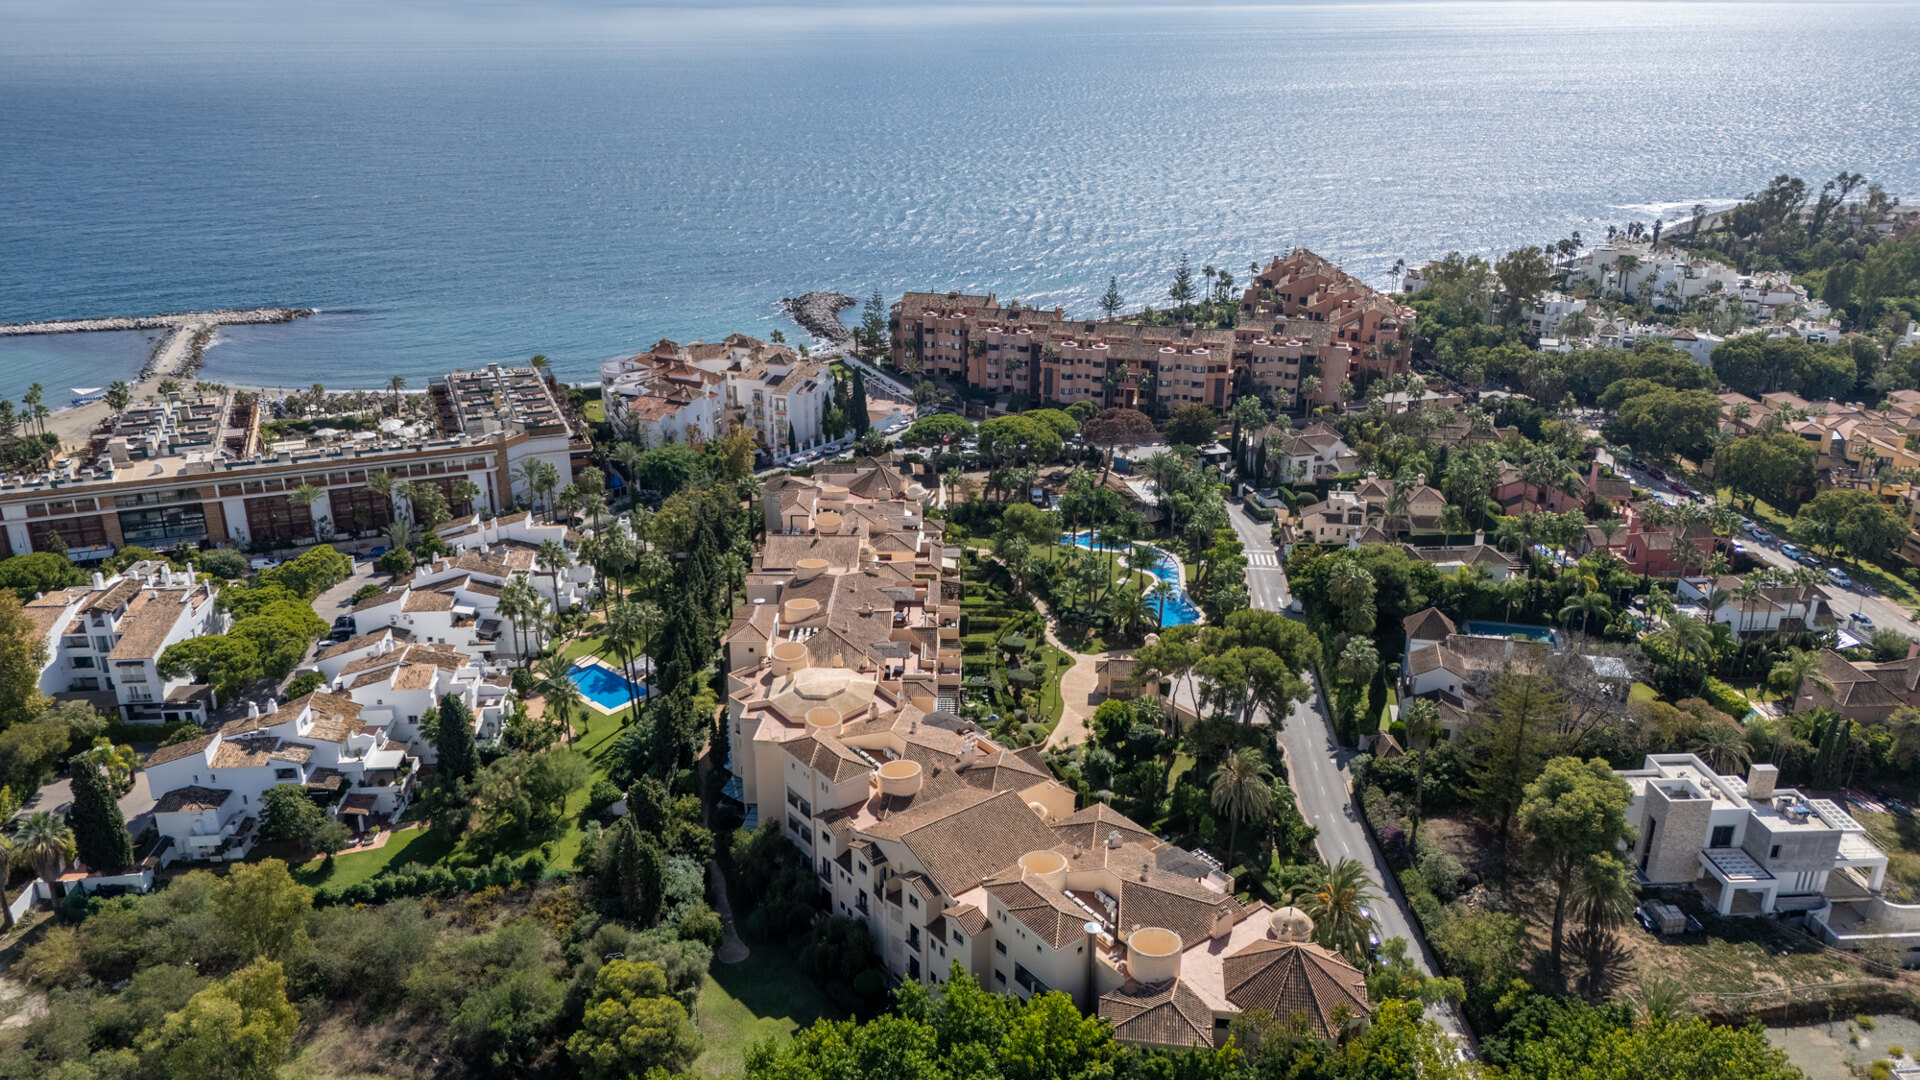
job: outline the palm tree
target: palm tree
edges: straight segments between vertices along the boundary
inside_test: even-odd
[[[384,471],[369,475],[366,482],[366,487],[387,499],[390,505],[390,510],[397,514],[397,507],[393,506],[393,499],[396,493],[398,485],[392,475]]]
[[[515,574],[503,585],[497,608],[499,614],[514,624],[524,665],[530,662],[533,655],[540,651],[539,626],[546,608],[546,603],[523,571]]]
[[[1769,671],[1769,682],[1777,691],[1788,695],[1788,712],[1795,711],[1799,694],[1808,683],[1826,693],[1834,693],[1834,683],[1822,670],[1822,655],[1811,650],[1792,648]]]
[[[1452,546],[1452,537],[1457,533],[1465,533],[1467,526],[1465,515],[1460,507],[1449,502],[1443,509],[1440,520],[1447,545]]]
[[[104,395],[104,399],[113,413],[117,415],[125,411],[131,400],[132,394],[130,387],[124,380],[114,380],[107,389]]]
[[[606,644],[621,654],[629,686],[630,710],[622,722],[623,726],[637,717],[638,685],[635,668],[635,659],[644,654],[647,644],[663,623],[663,614],[655,604],[645,601],[623,600],[612,608],[607,617]]]
[[[1431,699],[1417,697],[1403,700],[1398,717],[1405,726],[1410,745],[1416,752],[1416,779],[1414,815],[1411,840],[1416,837],[1422,818],[1422,807],[1424,787],[1424,772],[1428,751],[1440,730],[1440,718],[1437,706]]]
[[[391,548],[397,551],[404,551],[408,549],[413,539],[413,532],[411,524],[403,519],[397,519],[389,523],[387,530],[387,534]]]
[[[573,565],[572,559],[563,545],[557,540],[549,539],[541,542],[536,551],[535,558],[537,565],[549,573],[556,616],[560,613],[560,592],[558,586],[558,575],[560,571]]]
[[[308,509],[311,521],[311,507],[326,494],[325,490],[312,484],[301,484],[296,490],[288,494],[287,498],[290,504]],[[328,538],[321,535],[322,531],[316,521],[314,525],[316,538],[323,542]]]
[[[1569,598],[1560,610],[1559,615],[1564,624],[1570,624],[1574,616],[1579,616],[1582,622],[1583,633],[1590,633],[1590,619],[1596,615],[1602,618],[1603,624],[1611,614],[1612,607],[1611,600],[1604,594],[1596,591]]]
[[[1152,588],[1151,593],[1157,603],[1156,620],[1157,628],[1165,629],[1165,612],[1168,601],[1173,598],[1177,590],[1172,581],[1158,580]]]
[[[28,816],[16,832],[13,842],[15,853],[31,865],[41,880],[51,883],[57,879],[68,861],[76,857],[78,847],[71,829],[66,820],[47,811],[37,811]]]
[[[541,489],[540,479],[543,471],[541,467],[546,464],[539,459],[530,457],[522,460],[513,471],[513,479],[528,492],[530,506],[538,508],[538,499]]]
[[[577,684],[569,677],[573,662],[560,651],[540,660],[534,669],[540,680],[540,688],[545,701],[545,716],[553,722],[569,746],[573,741],[572,719],[583,709],[583,697]]]
[[[1626,865],[1616,854],[1602,853],[1586,861],[1571,882],[1571,897],[1574,915],[1585,927],[1580,939],[1584,946],[1587,992],[1593,994],[1606,948],[1614,930],[1632,917],[1637,897]]]
[[[1227,862],[1232,865],[1237,855],[1237,827],[1242,820],[1251,820],[1266,814],[1271,806],[1273,773],[1257,749],[1249,747],[1229,751],[1212,776],[1211,802],[1215,811],[1229,818],[1230,828]]]
[[[1297,901],[1308,916],[1314,920],[1314,938],[1320,945],[1342,952],[1363,962],[1367,959],[1365,947],[1368,921],[1361,909],[1374,899],[1371,881],[1358,861],[1347,857],[1328,867]]]
[[[1701,727],[1690,750],[1722,774],[1737,774],[1749,764],[1752,756],[1751,746],[1745,733],[1734,725],[1716,722]]]
[[[558,466],[546,461],[538,461],[534,489],[543,496],[549,507],[549,518],[551,522],[555,504],[553,498],[555,492],[560,486],[561,478]]]
[[[1711,656],[1712,635],[1706,623],[1692,617],[1675,615],[1669,618],[1666,625],[1654,635],[1680,660],[1699,660],[1702,665],[1702,685],[1705,678],[1705,661]]]

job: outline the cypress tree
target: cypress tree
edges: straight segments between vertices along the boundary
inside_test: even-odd
[[[853,371],[850,401],[848,406],[849,418],[856,436],[865,436],[870,428],[870,418],[868,412],[868,402],[863,371],[856,367]]]
[[[434,742],[437,753],[439,777],[443,782],[470,779],[477,774],[478,762],[473,735],[473,716],[460,697],[449,694],[440,699]]]
[[[73,802],[68,817],[80,860],[95,873],[114,874],[125,872],[133,863],[132,842],[124,818],[113,796],[107,779],[85,754],[73,756],[69,763],[72,780]]]

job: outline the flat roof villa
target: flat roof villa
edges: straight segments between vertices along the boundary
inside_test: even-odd
[[[1642,883],[1650,885],[1693,885],[1721,915],[1768,915],[1792,912],[1811,912],[1816,919],[1836,901],[1854,902],[1879,895],[1889,859],[1867,836],[1864,828],[1833,800],[1811,797],[1794,788],[1776,788],[1778,769],[1771,764],[1753,764],[1746,778],[1721,775],[1693,754],[1648,755],[1640,769],[1615,771],[1634,791],[1627,819],[1638,828],[1630,863]]]

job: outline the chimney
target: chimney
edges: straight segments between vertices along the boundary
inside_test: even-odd
[[[1774,792],[1779,770],[1776,765],[1756,763],[1750,767],[1747,782],[1747,795],[1750,800],[1763,802],[1771,798]]]
[[[92,573],[92,588],[97,591],[106,589],[105,580],[103,574],[97,570]]]
[[[274,715],[278,713],[279,709],[279,704],[277,699],[269,699],[266,711],[268,715]]]
[[[256,702],[249,700],[246,714],[248,719],[258,718],[260,715],[260,709]]]
[[[1485,542],[1485,530],[1484,528],[1475,530],[1474,539],[1475,546],[1484,546]]]

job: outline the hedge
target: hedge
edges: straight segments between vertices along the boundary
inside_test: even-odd
[[[164,724],[148,723],[134,724],[116,720],[109,723],[103,734],[113,745],[154,742],[165,745],[180,732],[198,732],[198,726],[190,720]]]
[[[1243,505],[1243,509],[1248,517],[1256,521],[1264,523],[1270,523],[1277,519],[1276,511],[1249,501]]]
[[[473,892],[492,886],[507,886],[517,881],[530,883],[545,877],[565,877],[566,871],[549,871],[544,860],[537,854],[530,854],[517,865],[500,855],[488,866],[454,869],[443,865],[420,867],[414,864],[400,870],[382,874],[369,881],[339,889],[323,886],[314,890],[313,902],[316,907],[381,903],[400,898],[459,892]]]

